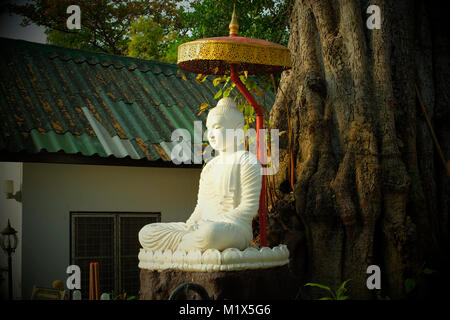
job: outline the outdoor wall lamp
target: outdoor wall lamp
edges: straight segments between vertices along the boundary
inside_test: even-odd
[[[11,256],[17,247],[18,241],[17,234],[16,236],[17,231],[10,226],[10,222],[8,218],[8,224],[6,228],[0,233],[1,238],[0,239],[0,245],[3,250],[7,253],[8,257],[8,284],[9,300],[12,300],[12,260]]]
[[[18,190],[14,195],[14,185],[13,180],[5,180],[5,189],[6,199],[14,199],[18,202],[22,202],[22,194],[21,190]]]

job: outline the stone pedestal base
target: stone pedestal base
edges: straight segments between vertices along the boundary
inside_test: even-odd
[[[174,289],[183,283],[189,282],[203,286],[206,290],[211,298],[215,300],[230,299],[294,299],[299,287],[290,272],[287,265],[278,267],[252,270],[232,271],[206,272],[194,272],[170,269],[160,271],[141,269],[140,274],[140,300],[167,300]]]

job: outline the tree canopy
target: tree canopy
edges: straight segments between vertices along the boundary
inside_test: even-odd
[[[246,0],[195,0],[190,3],[192,10],[183,12],[183,23],[195,39],[207,37],[224,36],[228,35],[228,27],[233,9],[236,4],[236,11],[240,27],[239,34],[246,37],[257,38],[286,45],[289,37],[288,24],[288,19],[293,2],[292,0],[285,1],[281,0],[254,0],[250,1]]]
[[[134,22],[139,18],[150,18],[166,32],[172,28],[180,28],[177,18],[182,9],[177,9],[177,5],[181,0],[119,0],[115,1],[101,0],[83,0],[75,2],[81,9],[81,30],[69,30],[65,24],[69,15],[66,11],[69,6],[75,4],[70,0],[33,0],[23,5],[9,4],[10,11],[24,17],[22,25],[25,26],[33,23],[47,28],[47,42],[52,44],[75,48],[99,51],[115,54],[126,55],[128,50],[128,43],[131,39],[130,34]]]
[[[194,0],[189,2],[178,0],[85,0],[77,1],[81,11],[81,30],[69,30],[65,24],[69,15],[66,11],[68,6],[75,4],[70,0],[31,0],[23,5],[14,4],[8,5],[11,11],[24,17],[22,25],[35,24],[46,27],[47,42],[55,45],[136,57],[176,63],[177,49],[180,44],[198,38],[228,35],[228,28],[234,3],[238,15],[241,35],[255,38],[259,38],[286,45],[289,36],[288,21],[292,1],[270,0],[235,1],[231,0]]]

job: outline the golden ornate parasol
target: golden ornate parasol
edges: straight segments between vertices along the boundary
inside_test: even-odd
[[[228,37],[220,37],[206,38],[193,41],[180,45],[178,49],[178,66],[184,71],[200,74],[230,75],[231,79],[254,109],[256,115],[257,147],[258,159],[264,164],[264,152],[260,151],[261,147],[259,130],[263,128],[264,124],[264,111],[258,104],[256,100],[247,89],[240,79],[239,74],[245,71],[250,75],[265,73],[277,73],[291,68],[290,52],[286,47],[263,40],[243,37],[238,36],[239,27],[235,10],[234,8],[231,21],[229,27],[230,32]],[[266,223],[265,180],[263,175],[259,209],[260,229],[260,246],[267,246]]]
[[[236,14],[234,9],[229,27],[230,31],[230,36],[226,37],[218,37],[199,39],[180,45],[178,49],[178,64],[180,68],[188,72],[204,74],[215,74],[219,75],[230,74],[232,64],[238,64],[238,72],[247,71],[249,75],[264,73],[277,73],[291,68],[291,63],[289,50],[283,46],[263,40],[243,37],[238,36],[239,25],[238,24]]]

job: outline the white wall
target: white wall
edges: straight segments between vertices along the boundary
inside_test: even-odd
[[[23,163],[23,263],[22,274],[24,299],[30,299],[33,285],[50,287],[53,281],[58,279],[66,282],[66,269],[69,264],[70,221],[69,216],[70,211],[114,211],[161,212],[161,222],[184,221],[191,215],[196,203],[200,169],[158,168],[56,164]]]
[[[19,232],[17,234],[19,240],[17,249],[12,256],[13,288],[13,295],[14,299],[20,299],[22,291],[21,267],[22,245],[22,204],[14,199],[6,199],[4,187],[5,180],[13,180],[14,186],[14,193],[20,190],[22,181],[22,163],[4,162],[0,162],[0,232],[7,226],[7,222],[9,218],[12,227]],[[0,284],[0,301],[8,298],[8,273],[3,271],[2,276],[4,280]],[[7,256],[5,252],[0,249],[0,268],[7,268]]]

